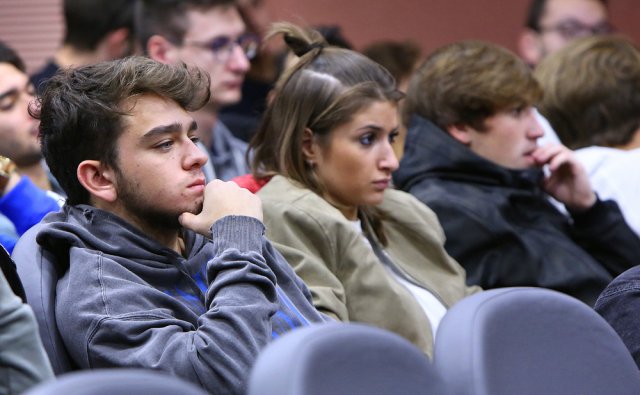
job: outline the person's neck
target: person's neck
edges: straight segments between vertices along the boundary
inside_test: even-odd
[[[618,148],[624,150],[631,150],[635,149],[640,148],[640,129],[638,129],[634,134],[631,140],[626,144],[619,146],[614,147],[614,148]]]
[[[54,58],[56,64],[61,68],[76,67],[84,65],[96,63],[103,59],[97,52],[80,51],[66,44],[65,44],[55,53]]]
[[[27,166],[23,166],[17,167],[17,172],[21,175],[26,176],[38,187],[43,190],[50,191],[51,189],[51,184],[49,180],[48,175],[46,171],[42,165],[39,162],[32,165]]]
[[[211,147],[212,139],[213,129],[218,119],[218,111],[217,107],[210,103],[200,110],[193,113],[192,115],[198,126],[197,133],[201,141],[207,148]]]

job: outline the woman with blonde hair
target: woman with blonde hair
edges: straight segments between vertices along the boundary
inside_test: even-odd
[[[281,77],[260,129],[250,144],[253,151],[252,171],[257,181],[271,179],[260,190],[268,236],[310,288],[315,306],[321,311],[343,321],[359,321],[382,327],[400,334],[431,355],[434,334],[440,320],[448,308],[463,297],[480,289],[466,287],[464,270],[445,252],[443,232],[434,213],[410,195],[390,188],[391,174],[399,165],[392,148],[399,127],[398,102],[403,96],[396,88],[395,80],[382,66],[351,50],[329,47],[318,33],[288,24],[277,24],[271,34],[283,34],[285,42],[301,60]]]

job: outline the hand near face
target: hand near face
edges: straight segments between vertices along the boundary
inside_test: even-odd
[[[261,221],[263,220],[261,199],[246,189],[240,187],[233,182],[226,182],[219,180],[213,180],[205,186],[203,207],[202,211],[196,215],[186,212],[179,216],[180,224],[184,227],[190,229],[207,237],[210,237],[210,228],[215,221],[229,215],[236,215],[254,217]]]
[[[597,198],[591,186],[588,176],[584,167],[580,164],[572,151],[563,145],[555,144],[551,144],[540,147],[534,151],[532,155],[537,165],[540,166],[548,165],[550,173],[545,179],[543,185],[544,190],[560,202],[564,203],[568,210],[578,212],[586,210],[594,205]]]

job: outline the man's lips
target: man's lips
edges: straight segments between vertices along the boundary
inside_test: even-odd
[[[192,183],[188,185],[188,188],[196,188],[203,187],[205,186],[205,182],[204,178],[199,178]]]
[[[228,81],[224,83],[225,86],[229,88],[238,88],[242,86],[243,82],[243,80],[231,80],[233,81]]]

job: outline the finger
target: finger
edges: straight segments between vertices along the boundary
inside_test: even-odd
[[[180,215],[178,219],[180,224],[184,227],[193,230],[196,221],[196,217],[193,213],[185,212]]]
[[[559,153],[552,157],[549,163],[549,168],[552,172],[558,170],[559,168],[564,166],[573,170],[575,162],[573,154],[571,151],[566,150]]]
[[[555,144],[548,144],[537,148],[532,154],[534,159],[540,164],[547,164],[553,157],[557,155],[565,149],[565,147],[561,145]]]

